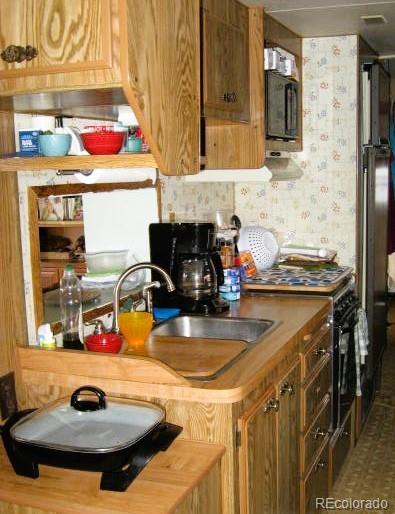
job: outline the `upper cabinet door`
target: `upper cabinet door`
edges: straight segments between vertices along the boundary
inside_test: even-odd
[[[0,6],[0,78],[16,77],[73,71],[111,68],[111,17],[110,0],[17,0],[2,0]]]
[[[249,70],[248,47],[248,9],[234,0],[226,2],[219,2],[215,0],[205,0],[203,4],[202,14],[203,32],[202,48],[203,56],[203,114],[207,117],[222,118],[237,121],[249,121]]]

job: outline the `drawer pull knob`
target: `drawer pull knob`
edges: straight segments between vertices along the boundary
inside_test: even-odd
[[[38,53],[37,49],[29,45],[25,47],[20,46],[16,45],[11,45],[1,52],[0,56],[3,61],[10,63],[16,62],[19,63],[23,62],[25,60],[29,61],[36,57]]]
[[[279,400],[275,399],[276,398],[271,398],[266,404],[263,409],[265,413],[267,413],[271,411],[278,412],[279,408]]]
[[[317,440],[317,439],[321,437],[325,437],[326,436],[328,432],[325,430],[319,427],[317,427],[317,428],[312,434],[313,439]]]
[[[294,393],[294,385],[287,382],[286,382],[282,384],[280,388],[280,395],[283,396],[287,393],[288,393],[291,395],[295,394]]]
[[[314,351],[314,355],[319,356],[323,356],[327,354],[327,349],[325,348],[319,348]]]
[[[327,462],[325,461],[320,461],[322,460],[318,461],[316,465],[315,466],[315,471],[318,471],[320,469],[325,469],[327,466]]]

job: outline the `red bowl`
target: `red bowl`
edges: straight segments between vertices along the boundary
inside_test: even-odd
[[[118,353],[121,349],[123,342],[122,337],[117,334],[113,334],[109,333],[104,335],[90,335],[85,338],[85,344],[88,350],[89,351],[109,353]]]
[[[124,140],[125,132],[115,132],[108,131],[104,132],[92,132],[82,133],[81,136],[85,149],[91,154],[95,155],[116,154],[121,150]]]

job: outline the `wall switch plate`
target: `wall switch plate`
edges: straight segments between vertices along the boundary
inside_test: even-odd
[[[18,410],[16,397],[15,380],[15,376],[13,371],[7,374],[0,377],[0,413],[2,419],[6,419]]]

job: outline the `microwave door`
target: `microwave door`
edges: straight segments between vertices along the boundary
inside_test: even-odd
[[[285,106],[285,83],[282,77],[270,72],[267,72],[267,80],[266,111],[267,115],[266,118],[267,122],[266,129],[267,136],[283,138],[285,135],[285,121],[286,117]]]

